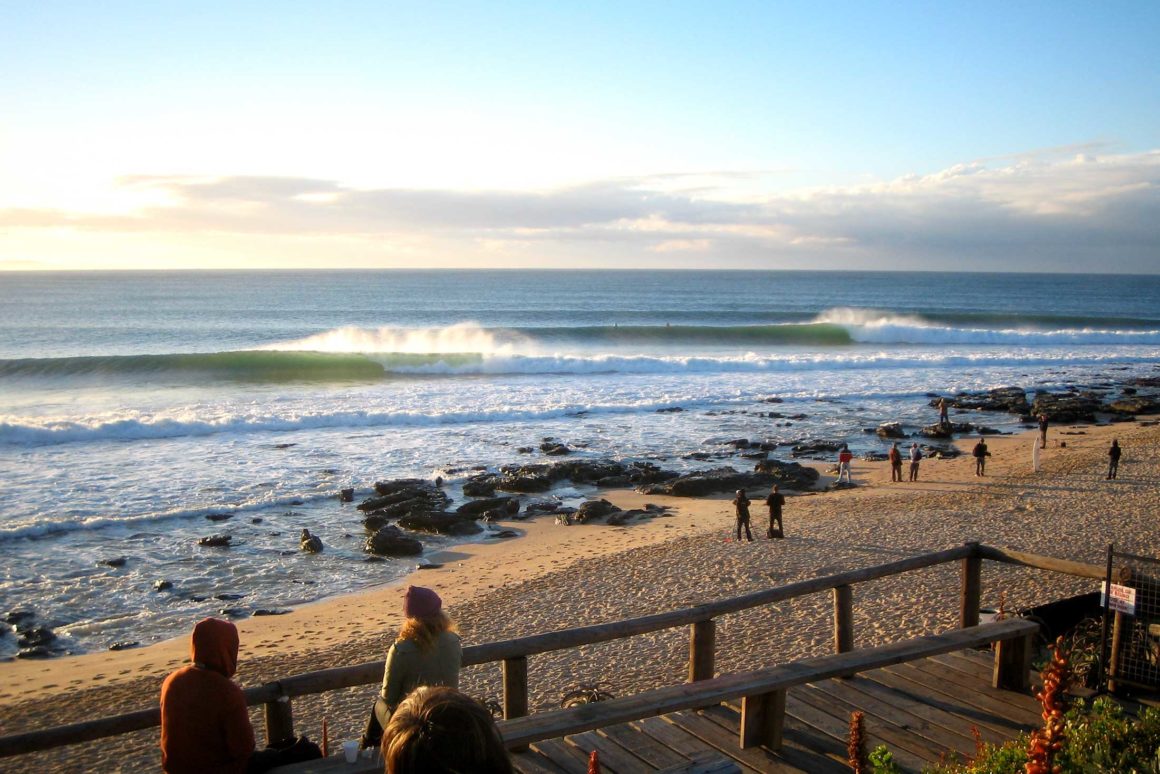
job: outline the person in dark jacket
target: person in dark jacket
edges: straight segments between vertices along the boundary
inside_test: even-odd
[[[1121,456],[1122,450],[1118,443],[1118,439],[1114,439],[1112,442],[1108,452],[1109,460],[1109,466],[1106,478],[1109,480],[1116,479],[1118,472],[1118,466]]]
[[[750,501],[744,490],[737,490],[736,496],[732,502],[735,506],[737,523],[736,527],[738,543],[740,541],[743,527],[746,537],[749,542],[753,542],[753,538],[750,530],[750,516],[749,509]]]
[[[1048,418],[1046,414],[1040,414],[1038,417],[1038,426],[1040,434],[1040,448],[1045,450],[1047,441],[1047,434],[1049,423]]]
[[[767,532],[767,537],[771,539],[778,538],[784,538],[784,532],[782,518],[782,512],[785,501],[785,496],[780,493],[778,485],[774,484],[769,495],[765,501],[769,510],[769,526]]]
[[[209,618],[196,624],[191,639],[191,665],[180,668],[167,677],[161,688],[161,738],[162,770],[168,774],[204,774],[211,772],[230,774],[245,772],[254,750],[254,734],[241,688],[231,680],[236,671],[239,645],[237,628],[230,622]]]
[[[986,459],[990,454],[984,438],[980,437],[980,439],[973,449],[972,454],[976,462],[976,467],[975,476],[985,476],[985,471]]]
[[[892,482],[902,482],[902,456],[897,442],[894,442],[888,454],[888,458],[891,469],[891,477]]]

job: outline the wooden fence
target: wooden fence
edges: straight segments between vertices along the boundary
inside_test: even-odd
[[[835,653],[853,651],[853,585],[956,561],[961,562],[960,628],[978,626],[981,594],[981,566],[984,559],[1101,580],[1107,571],[1104,567],[972,543],[861,569],[814,578],[727,599],[643,617],[470,646],[463,649],[463,666],[502,662],[504,719],[528,715],[528,656],[610,641],[682,626],[690,627],[688,674],[689,682],[713,679],[715,668],[715,619],[728,614],[826,591],[833,593],[833,636]],[[375,661],[295,675],[244,690],[248,705],[263,705],[268,742],[293,736],[293,698],[381,682],[384,661]],[[93,740],[160,726],[160,708],[146,710],[0,737],[0,758]]]

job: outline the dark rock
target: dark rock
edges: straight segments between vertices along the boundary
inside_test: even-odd
[[[465,496],[474,497],[492,497],[495,493],[496,487],[500,480],[498,475],[491,473],[484,473],[470,478],[463,484],[463,492]]]
[[[256,525],[258,524],[262,524],[265,520],[261,517],[255,517],[251,519],[251,523]]]
[[[619,462],[607,460],[571,460],[564,462],[559,462],[552,465],[548,472],[548,477],[554,481],[568,479],[575,483],[593,483],[605,478],[627,475],[627,468]]]
[[[120,651],[135,648],[139,646],[139,641],[120,641],[109,645],[108,650],[113,651]]]
[[[288,614],[292,611],[288,609],[272,609],[260,608],[253,611],[253,615],[256,617],[263,616],[272,616]]]
[[[737,449],[746,449],[750,447],[751,443],[749,439],[743,438],[734,439],[724,442],[724,445],[732,446]]]
[[[206,519],[212,522],[222,522],[231,519],[236,514],[230,513],[212,513],[204,515]]]
[[[1025,390],[1019,387],[1009,386],[993,389],[983,393],[962,393],[948,400],[948,405],[956,409],[986,411],[999,411],[1017,414],[1026,414],[1029,410]],[[932,408],[937,406],[939,398],[935,397],[929,404]]]
[[[1145,396],[1129,396],[1122,397],[1107,404],[1104,408],[1109,412],[1122,415],[1135,415],[1160,413],[1160,402],[1154,398]]]
[[[102,560],[98,562],[98,565],[107,566],[113,568],[119,568],[125,566],[127,559],[123,556],[114,558]]]
[[[570,454],[572,450],[565,444],[554,442],[545,442],[540,445],[540,451],[549,456],[561,456]]]
[[[353,502],[355,489],[351,488],[345,488],[340,491],[339,496],[339,500],[342,502]]]
[[[830,491],[836,491],[856,488],[858,485],[852,482],[848,482],[834,481],[826,488]]]
[[[1095,413],[1102,408],[1100,398],[1090,391],[1080,393],[1041,393],[1036,395],[1031,407],[1031,412],[1035,417],[1045,413],[1050,422],[1067,423],[1080,421],[1091,422],[1095,421]]]
[[[250,612],[243,608],[232,607],[230,608],[223,608],[218,611],[219,614],[231,618],[242,618],[250,616]]]
[[[667,408],[656,409],[656,413],[678,413],[683,412],[686,410],[680,407],[669,407]]]
[[[813,488],[819,477],[818,472],[812,468],[793,462],[785,462],[769,459],[758,463],[755,467],[755,472],[769,477],[768,484],[776,483],[788,489],[801,490]]]
[[[390,517],[399,517],[409,513],[439,511],[443,510],[450,504],[450,497],[431,482],[418,479],[402,479],[393,481],[377,482],[374,487],[379,496],[366,499],[356,507],[365,513],[380,512]]]
[[[16,657],[20,659],[39,659],[50,658],[54,655],[48,647],[40,645],[22,649],[17,652]]]
[[[598,500],[588,500],[581,504],[576,512],[574,520],[579,523],[585,523],[590,520],[601,518],[620,511],[621,510],[605,499]]]
[[[377,513],[366,516],[361,522],[368,533],[373,533],[385,526],[389,523],[389,518],[382,514]]]
[[[428,570],[439,569],[445,566],[441,563],[435,563],[427,562],[425,563],[421,563],[416,566],[416,570]]]
[[[945,439],[949,439],[953,437],[953,426],[949,423],[939,423],[926,426],[919,430],[918,434],[926,438]]]
[[[363,561],[365,563],[381,563],[385,561],[384,557],[372,555],[364,558]]]
[[[247,595],[243,593],[220,593],[213,595],[213,599],[221,601],[236,601],[245,598]]]
[[[455,512],[462,517],[475,518],[487,511],[495,509],[510,510],[513,504],[518,511],[519,503],[518,498],[504,496],[502,497],[493,497],[466,502],[458,507]]]
[[[524,454],[531,454],[535,452],[535,448],[530,446],[522,446],[517,448],[517,453]]]
[[[20,628],[24,625],[30,624],[35,617],[35,611],[28,609],[17,609],[6,612],[4,621],[9,624]]]
[[[813,440],[793,445],[790,454],[795,458],[800,457],[820,458],[827,459],[842,448],[843,442],[820,440]]]
[[[198,545],[208,547],[230,547],[233,535],[214,535],[199,539]]]
[[[367,552],[378,555],[395,556],[410,556],[422,554],[422,544],[418,540],[405,535],[400,529],[391,524],[380,529],[367,539],[363,549]]]
[[[315,554],[323,551],[323,544],[321,540],[318,536],[311,533],[308,529],[304,528],[301,532],[300,539],[300,551]]]
[[[55,642],[57,638],[54,632],[49,627],[39,626],[18,631],[20,635],[17,640],[17,646],[21,648],[32,648],[40,646],[48,646]]]
[[[629,488],[633,483],[627,474],[619,476],[612,476],[599,479],[596,483],[599,488]]]
[[[720,492],[730,492],[740,489],[749,489],[767,487],[780,480],[770,473],[755,473],[740,472],[730,467],[723,467],[715,469],[686,474],[667,482],[651,484],[639,487],[636,490],[645,494],[664,494],[683,497],[697,497]],[[802,471],[809,470],[816,481],[817,472],[798,466]],[[803,478],[809,476],[803,472]]]
[[[875,431],[878,437],[885,438],[893,438],[897,439],[906,438],[907,436],[902,427],[901,423],[897,422],[887,422],[879,425]]]
[[[505,529],[486,535],[490,538],[503,539],[507,539],[519,537],[519,533],[513,530]]]
[[[173,583],[168,580],[157,580],[153,585],[154,591],[159,592],[168,590],[173,588]]]
[[[506,471],[498,483],[496,488],[503,491],[522,493],[530,493],[547,491],[553,483],[549,476],[547,466],[525,466],[520,468]]]
[[[400,519],[399,523],[402,527],[415,531],[457,536],[475,534],[483,530],[472,518],[456,513],[443,513],[413,514]]]

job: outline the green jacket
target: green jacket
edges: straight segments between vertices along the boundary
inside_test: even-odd
[[[413,640],[398,641],[391,646],[386,657],[385,671],[380,695],[392,712],[405,697],[418,686],[435,685],[457,688],[462,657],[460,637],[453,632],[442,632],[429,652],[423,652]]]

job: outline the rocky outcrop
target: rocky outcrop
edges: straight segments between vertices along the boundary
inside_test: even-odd
[[[619,513],[620,509],[615,506],[610,502],[604,499],[598,500],[588,500],[581,504],[574,515],[573,521],[580,523],[585,523],[589,521],[605,517],[615,513]]]
[[[955,434],[968,434],[974,431],[975,427],[972,423],[947,423],[930,424],[919,430],[919,435],[927,438],[938,439],[948,439],[953,438]]]
[[[771,482],[790,489],[799,490],[810,489],[815,485],[819,477],[818,472],[812,468],[804,466],[795,462],[784,462],[771,459],[760,461],[755,467],[755,472],[770,477]]]
[[[1160,401],[1152,397],[1136,395],[1128,395],[1107,403],[1104,407],[1106,412],[1122,415],[1135,415],[1160,413]]]
[[[798,483],[810,477],[806,470],[813,474],[813,481],[818,477],[816,472],[798,465],[802,472],[793,487],[786,481],[790,476],[786,470],[776,467],[777,474],[770,473],[742,472],[730,467],[725,467],[690,473],[665,482],[660,482],[637,487],[637,491],[646,494],[663,494],[681,497],[699,497],[714,493],[731,492],[740,489],[768,488],[774,483],[783,483],[790,488],[809,488]],[[771,460],[764,463],[778,466],[791,465],[794,463],[779,463]]]
[[[503,496],[469,501],[457,507],[455,511],[463,517],[477,518],[487,511],[495,509],[510,510],[519,508],[519,498]]]
[[[383,527],[367,538],[363,549],[368,553],[383,556],[412,556],[421,554],[423,549],[420,541],[405,535],[402,530],[392,525]]]
[[[828,459],[842,448],[843,444],[841,441],[815,440],[802,442],[794,445],[791,450],[791,456],[796,458],[801,457],[806,457],[814,459]]]
[[[482,527],[477,524],[474,518],[455,513],[440,512],[436,513],[414,514],[403,517],[399,521],[400,526],[410,530],[452,536],[460,536],[476,534],[482,531]]]
[[[1018,414],[1022,415],[1028,413],[1029,407],[1026,396],[1026,392],[1023,388],[1011,386],[994,389],[980,393],[961,393],[948,400],[948,405],[953,408],[967,410],[1003,412]],[[935,397],[928,403],[932,407],[937,407],[939,398]]]
[[[206,547],[230,547],[233,535],[218,535],[214,535],[198,539],[198,545]]]
[[[1102,408],[1100,397],[1090,392],[1068,392],[1066,393],[1040,393],[1036,395],[1031,408],[1031,412],[1033,416],[1046,415],[1049,421],[1057,423],[1086,422],[1095,422],[1095,413]]]
[[[548,456],[561,456],[570,454],[572,450],[565,444],[552,441],[544,441],[539,447],[541,452]]]
[[[301,532],[300,539],[300,551],[308,553],[321,553],[323,550],[323,544],[321,539],[317,536],[311,533],[308,529],[304,528]]]
[[[471,477],[463,484],[463,495],[470,497],[491,497],[495,495],[496,488],[500,480],[500,476],[493,473],[482,473]]]
[[[902,424],[898,422],[887,422],[879,425],[876,430],[876,435],[881,438],[894,439],[906,438],[907,436],[903,429]]]
[[[396,518],[415,513],[425,513],[444,510],[450,502],[450,497],[432,482],[418,479],[401,479],[392,481],[378,482],[374,486],[378,495],[365,500],[356,507],[367,514],[376,514],[391,518]]]

